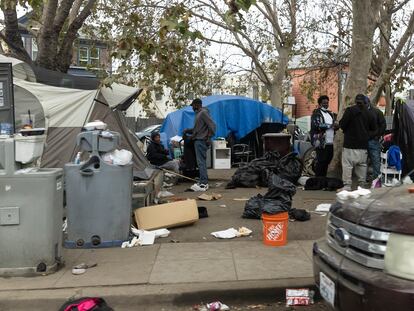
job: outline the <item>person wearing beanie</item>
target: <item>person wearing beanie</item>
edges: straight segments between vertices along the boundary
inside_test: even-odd
[[[202,107],[202,100],[196,97],[191,104],[192,108],[195,113],[194,127],[191,129],[184,129],[183,135],[190,134],[190,137],[194,142],[197,164],[199,171],[199,182],[198,182],[191,186],[191,190],[196,191],[207,191],[209,187],[208,183],[207,162],[207,150],[211,143],[211,139],[215,134],[216,129],[216,125],[210,116],[208,110]]]
[[[368,141],[376,130],[375,122],[366,104],[366,97],[362,94],[358,94],[355,98],[355,105],[351,106],[346,109],[342,118],[339,122],[340,127],[343,131],[344,135],[344,141],[342,155],[342,177],[345,190],[351,190],[352,182],[352,174],[354,170],[360,186],[364,185],[366,181],[367,163],[367,157]]]
[[[146,156],[149,161],[152,165],[179,173],[179,160],[173,160],[169,157],[169,153],[167,149],[165,149],[161,143],[160,138],[160,134],[157,132],[153,132],[151,135],[151,142],[148,146]]]
[[[381,149],[380,138],[385,134],[386,126],[386,121],[384,116],[381,110],[371,104],[370,100],[367,96],[365,102],[369,111],[372,115],[376,126],[376,130],[370,136],[368,143],[368,156],[371,162],[373,170],[372,180],[380,176],[381,172],[380,170],[381,160]]]
[[[312,145],[315,147],[317,156],[316,157],[316,162],[314,168],[315,175],[326,177],[327,173],[328,167],[333,157],[333,147],[335,131],[339,128],[339,126],[336,121],[336,115],[329,110],[329,96],[323,95],[318,98],[318,103],[319,107],[313,111],[311,118],[311,129],[310,133]]]

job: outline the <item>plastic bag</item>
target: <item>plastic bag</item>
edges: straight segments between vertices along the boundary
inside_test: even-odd
[[[260,194],[257,195],[252,197],[246,202],[244,211],[242,215],[242,218],[256,219],[261,219],[263,203],[263,196]]]
[[[132,160],[132,154],[130,151],[123,149],[120,150],[116,149],[111,152],[107,153],[105,153],[102,157],[102,158],[106,163],[110,164],[123,166],[124,165],[130,164]]]
[[[264,196],[265,198],[276,199],[281,197],[279,196],[282,196],[287,195],[291,200],[292,196],[296,193],[296,186],[289,181],[280,177],[279,175],[273,174],[272,174],[269,179],[268,186],[268,191]]]

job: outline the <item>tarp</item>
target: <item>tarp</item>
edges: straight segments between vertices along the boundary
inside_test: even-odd
[[[263,122],[288,124],[288,117],[282,114],[280,110],[259,101],[245,97],[229,95],[214,95],[202,98],[203,106],[208,109],[212,118],[216,124],[217,129],[215,137],[226,137],[232,132],[237,140],[239,140],[260,126]],[[194,113],[190,105],[167,115],[160,130],[161,134],[161,138],[164,144],[169,143],[170,138],[182,134],[183,129],[188,128],[192,128],[194,124]]]

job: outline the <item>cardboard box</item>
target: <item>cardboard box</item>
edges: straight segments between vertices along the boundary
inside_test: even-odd
[[[137,225],[139,229],[149,230],[163,228],[168,228],[195,223],[199,218],[197,204],[195,200],[184,200],[186,201],[181,201],[139,208],[134,212]]]

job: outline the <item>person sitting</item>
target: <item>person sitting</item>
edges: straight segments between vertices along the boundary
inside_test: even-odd
[[[179,173],[179,160],[173,160],[169,157],[169,153],[167,149],[165,149],[161,143],[160,139],[160,135],[157,131],[151,134],[151,142],[147,148],[147,153],[146,157],[152,165],[168,170],[174,171],[175,173]]]

